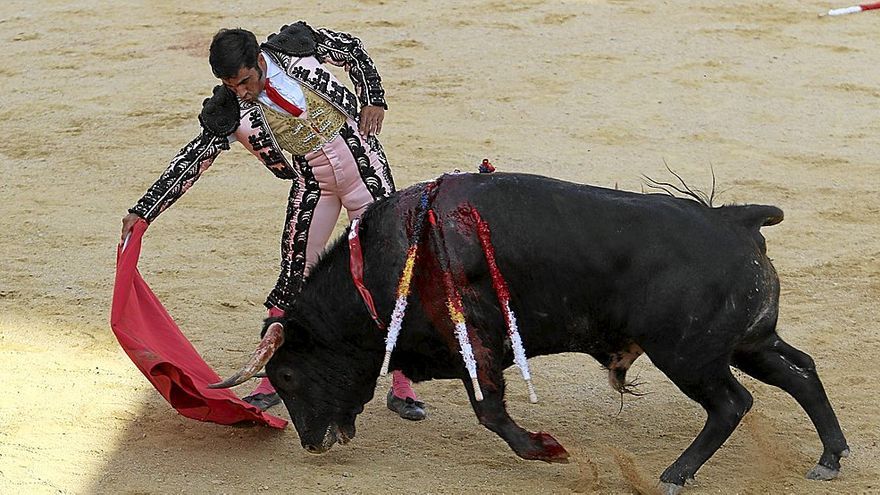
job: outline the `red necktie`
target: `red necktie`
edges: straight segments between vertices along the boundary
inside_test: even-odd
[[[269,99],[274,103],[292,115],[296,117],[302,114],[303,110],[288,101],[272,86],[268,77],[266,77],[265,84],[265,91]]]

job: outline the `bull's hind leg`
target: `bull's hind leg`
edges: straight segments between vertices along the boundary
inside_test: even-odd
[[[518,426],[507,413],[504,402],[504,393],[505,385],[503,376],[501,372],[489,371],[481,374],[481,383],[491,382],[491,386],[482,386],[483,400],[477,401],[470,379],[463,379],[473,408],[481,424],[504,439],[517,455],[527,460],[539,460],[547,462],[567,462],[569,455],[565,448],[550,435],[543,432],[532,433]]]
[[[765,383],[781,388],[792,396],[806,412],[814,424],[822,442],[824,450],[817,465],[807,473],[807,478],[819,480],[829,480],[838,476],[840,467],[839,460],[849,454],[847,443],[816,371],[814,362],[810,356],[785,342],[773,331],[767,338],[758,343],[737,349],[734,353],[732,364],[744,372]]]
[[[664,366],[665,362],[656,360],[655,364],[689,397],[701,404],[707,413],[707,420],[702,430],[688,448],[682,453],[678,459],[663,472],[660,478],[667,493],[677,493],[688,479],[692,479],[697,471],[717,450],[728,438],[752,405],[752,396],[733,376],[726,360],[719,360],[697,369],[690,368],[686,366]]]

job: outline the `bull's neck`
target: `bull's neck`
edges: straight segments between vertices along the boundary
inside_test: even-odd
[[[377,353],[381,356],[385,334],[384,330],[379,329],[371,317],[353,282],[348,266],[349,249],[344,243],[339,242],[329,249],[312,271],[294,305],[293,311],[304,320],[314,339],[336,346],[341,344],[359,349],[363,352]]]

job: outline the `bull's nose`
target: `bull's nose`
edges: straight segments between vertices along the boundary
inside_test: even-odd
[[[321,454],[328,451],[337,441],[336,437],[334,433],[339,429],[335,424],[330,424],[327,428],[321,443],[318,445],[306,443],[304,440],[302,443],[303,447],[311,454]]]

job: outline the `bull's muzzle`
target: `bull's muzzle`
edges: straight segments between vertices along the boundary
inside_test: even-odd
[[[320,445],[303,444],[303,446],[310,454],[322,454],[328,451],[336,442],[343,444],[347,443],[350,441],[352,433],[348,433],[342,428],[335,424],[330,424],[326,430]]]
[[[270,325],[261,341],[247,363],[237,372],[221,382],[208,385],[208,387],[213,389],[220,388],[229,388],[240,384],[253,377],[263,368],[277,350],[282,345],[284,340],[283,327],[278,321]]]

